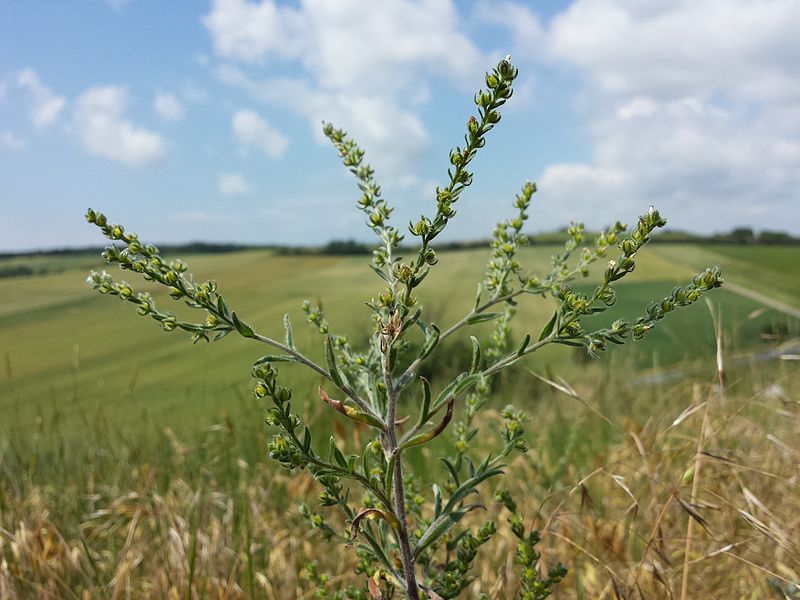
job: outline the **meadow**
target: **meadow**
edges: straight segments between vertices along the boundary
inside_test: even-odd
[[[182,332],[163,333],[151,320],[138,317],[130,305],[98,296],[84,282],[87,270],[104,267],[99,256],[23,257],[0,261],[0,267],[28,266],[40,274],[0,279],[0,597],[331,598],[338,581],[358,581],[333,553],[321,552],[319,534],[307,530],[295,504],[303,498],[317,511],[310,477],[281,470],[267,459],[263,406],[251,396],[250,365],[264,352],[261,346],[235,337],[194,346]],[[543,561],[564,561],[571,571],[555,598],[678,598],[686,575],[691,598],[800,598],[800,513],[797,509],[800,418],[799,319],[740,292],[741,287],[800,310],[800,247],[661,244],[645,249],[635,272],[619,285],[619,301],[602,320],[641,315],[648,300],[662,297],[705,265],[720,264],[730,286],[710,295],[719,319],[724,377],[719,373],[714,318],[702,302],[669,316],[645,341],[613,349],[593,361],[576,349],[546,348],[504,378],[483,427],[494,427],[501,407],[510,401],[532,415],[528,454],[511,465],[507,485],[522,501],[527,517],[543,530]],[[265,249],[184,256],[198,280],[214,276],[230,305],[259,331],[281,337],[283,314],[291,315],[297,346],[322,359],[320,333],[303,323],[302,299],[322,302],[334,333],[369,331],[369,313],[363,303],[382,289],[362,256],[279,255]],[[443,252],[421,293],[428,320],[447,326],[467,313],[488,255],[484,249]],[[503,531],[483,562],[474,584],[494,598],[514,597],[513,537]],[[339,424],[315,398],[318,381],[286,365],[280,377],[306,404],[314,426],[335,430]],[[513,333],[539,330],[553,310],[551,298],[523,297]],[[448,342],[439,352],[432,384],[441,386],[469,360],[468,347]],[[521,252],[521,263],[533,273],[546,271],[555,246],[535,245]],[[334,574],[330,593],[308,580],[307,563]],[[532,374],[568,383],[558,390]],[[688,527],[690,564],[684,565]],[[154,289],[157,302],[172,302]],[[487,494],[487,510],[499,511]],[[424,452],[413,458],[424,467]],[[590,289],[596,277],[581,282]]]

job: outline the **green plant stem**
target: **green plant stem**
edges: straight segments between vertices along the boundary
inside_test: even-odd
[[[324,377],[324,378],[338,386],[328,371],[305,356],[296,350],[282,343],[257,333],[255,333],[252,338],[282,351],[291,356],[296,360]],[[339,387],[362,411],[379,420],[381,419],[373,410],[371,406],[362,400],[349,386]]]
[[[401,453],[398,449],[396,429],[396,406],[399,395],[398,390],[392,377],[389,362],[389,354],[392,348],[388,347],[382,357],[384,384],[386,386],[388,407],[387,406],[386,452],[388,459],[395,461],[392,486],[392,493],[394,504],[394,508],[399,524],[397,536],[400,547],[407,595],[410,600],[418,600],[419,596],[415,570],[415,561],[411,549],[409,540],[402,469]]]
[[[500,297],[495,297],[471,311],[460,320],[439,335],[439,343],[454,333],[467,324],[469,318],[484,311],[489,308],[501,302],[507,301],[525,292],[523,290],[518,290],[514,292]],[[397,388],[402,389],[413,380],[424,359],[417,358],[410,364],[404,372],[397,380]]]

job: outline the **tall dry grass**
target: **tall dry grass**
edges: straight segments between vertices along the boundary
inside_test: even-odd
[[[774,366],[753,365],[730,372],[722,381],[711,367],[705,379],[658,386],[620,382],[611,387],[588,382],[534,401],[530,452],[510,466],[503,485],[512,491],[533,526],[543,531],[542,566],[561,560],[571,569],[555,598],[695,599],[800,598],[800,382],[796,361]],[[306,474],[286,474],[263,462],[263,434],[258,426],[237,434],[230,424],[211,428],[197,444],[187,444],[168,430],[158,437],[155,451],[101,452],[94,447],[68,461],[69,452],[42,449],[19,440],[6,441],[0,456],[0,598],[258,598],[287,599],[315,597],[301,571],[309,560],[318,560],[321,570],[340,575],[334,581],[357,582],[347,551],[328,547],[301,522],[295,504],[316,494]],[[479,588],[494,598],[513,598],[517,583],[513,563],[515,540],[503,523],[505,516],[486,494],[487,511],[500,522],[498,537],[483,552],[473,589],[465,596],[475,597]],[[499,415],[488,411],[483,425],[490,428]]]

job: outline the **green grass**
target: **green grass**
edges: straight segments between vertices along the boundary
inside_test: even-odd
[[[800,246],[744,245],[655,245],[647,250],[658,256],[663,257],[677,264],[686,265],[695,270],[709,264],[721,264],[726,279],[742,286],[765,294],[800,309]]]
[[[269,349],[259,344],[232,336],[218,343],[192,345],[182,332],[162,333],[155,322],[137,317],[131,305],[93,293],[84,282],[86,269],[101,262],[82,257],[58,257],[59,271],[43,275],[0,279],[0,336],[3,341],[0,370],[0,408],[5,416],[2,429],[20,434],[36,429],[36,422],[57,420],[65,432],[80,437],[88,419],[105,418],[122,433],[134,434],[140,429],[170,427],[179,432],[196,431],[223,420],[261,419],[249,403],[249,365]],[[370,328],[369,310],[362,304],[382,289],[362,257],[276,256],[265,250],[187,257],[197,279],[215,276],[229,303],[259,331],[274,337],[282,337],[281,316],[289,312],[294,322],[298,344],[312,356],[321,359],[320,336],[304,323],[300,303],[305,298],[322,301],[334,333],[356,332],[351,340],[357,345],[366,343],[363,332]],[[664,320],[645,342],[611,350],[597,362],[587,363],[581,352],[560,348],[547,349],[527,362],[535,369],[546,368],[581,378],[621,360],[641,368],[708,359],[713,353],[713,331],[707,309],[700,303]],[[619,286],[618,304],[598,321],[598,326],[620,316],[634,318],[643,312],[648,300],[664,297],[674,285],[687,281],[698,265],[720,262],[727,277],[726,251],[737,274],[750,248],[662,246],[642,252],[637,270]],[[483,249],[443,253],[423,288],[421,302],[427,319],[446,326],[468,311],[487,256]],[[788,321],[771,311],[752,319],[747,318],[760,304],[723,290],[711,296],[722,306],[728,346],[732,351],[745,351],[761,345],[760,334]],[[523,296],[514,333],[537,332],[554,308],[553,299]],[[297,398],[313,400],[318,380],[289,365],[282,369],[282,380],[295,389]],[[452,374],[464,368],[466,343],[447,343],[437,366]],[[545,272],[555,247],[538,246],[524,250],[520,261],[533,272]],[[755,271],[750,287],[769,290],[774,275],[772,267]],[[780,265],[787,266],[786,248],[757,248],[761,262],[769,265],[771,251]],[[798,280],[785,277],[776,295],[784,289],[798,293]],[[160,304],[173,309],[177,304],[155,289]],[[125,275],[136,289],[144,289],[131,273]],[[579,284],[590,289],[595,276]],[[491,325],[475,327],[479,335]],[[796,332],[796,321],[788,324]]]

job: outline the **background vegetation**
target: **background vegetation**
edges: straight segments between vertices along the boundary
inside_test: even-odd
[[[187,349],[187,336],[161,333],[152,323],[133,317],[129,307],[93,295],[82,281],[90,268],[101,268],[102,260],[92,253],[3,258],[0,270],[17,274],[0,281],[0,597],[325,597],[320,572],[348,573],[337,557],[321,553],[315,532],[305,535],[295,501],[304,498],[318,511],[307,476],[288,476],[266,459],[263,407],[250,394],[249,366],[263,351],[238,339]],[[486,414],[491,421],[508,400],[532,414],[529,454],[512,465],[511,489],[525,504],[520,510],[542,530],[543,563],[566,562],[571,572],[555,596],[566,598],[679,597],[685,570],[692,598],[800,597],[800,516],[797,512],[800,414],[798,364],[800,325],[800,246],[758,243],[756,238],[724,245],[656,244],[647,248],[608,319],[638,316],[649,298],[660,297],[705,265],[721,264],[727,285],[712,296],[721,316],[723,386],[718,381],[714,321],[702,303],[663,323],[643,343],[612,350],[595,361],[560,347],[539,353],[501,381],[500,402]],[[357,303],[379,291],[363,257],[343,242],[341,255],[286,255],[274,250],[238,250],[189,256],[196,278],[216,277],[229,302],[259,330],[280,335],[283,313],[293,317],[297,344],[317,359],[318,333],[303,326],[302,298],[319,298],[335,331],[368,331],[369,313]],[[442,253],[421,301],[437,310],[429,319],[447,325],[469,310],[452,299],[472,297],[489,249],[469,248]],[[494,598],[512,597],[514,538],[506,530],[474,583]],[[280,376],[322,427],[342,427],[315,398],[318,382],[287,365]],[[526,298],[520,306],[518,330],[536,330],[552,314],[552,299]],[[440,384],[453,376],[469,350],[450,345],[432,370]],[[522,251],[520,262],[534,272],[545,271],[555,247],[540,243]],[[688,521],[691,526],[688,570],[684,566]],[[482,499],[490,512],[502,511],[488,496]],[[312,559],[319,562],[318,572],[304,568]],[[411,458],[425,464],[424,451]]]

